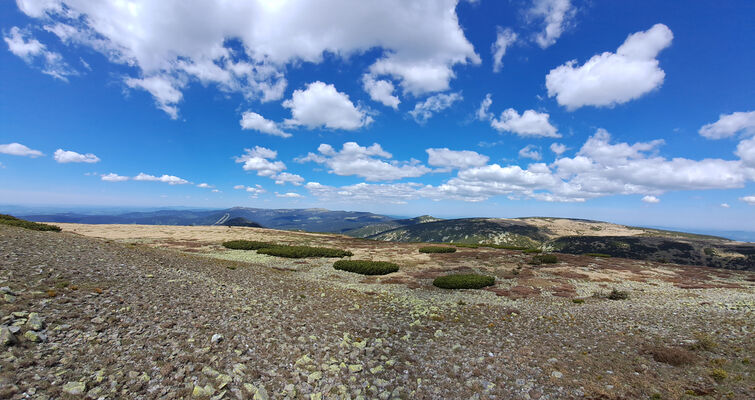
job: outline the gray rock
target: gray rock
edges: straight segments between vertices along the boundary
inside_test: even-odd
[[[13,333],[11,332],[9,328],[4,326],[4,327],[0,328],[0,343],[4,346],[10,346],[16,343],[18,341],[17,340]]]
[[[219,334],[214,334],[211,338],[211,342],[214,344],[221,342],[224,338],[223,335]]]
[[[85,393],[86,389],[86,382],[69,382],[64,384],[62,390],[66,393],[72,395],[81,395]]]
[[[8,286],[2,286],[4,287],[0,287],[0,292],[7,294],[14,295],[14,294]]]
[[[26,331],[23,336],[28,340],[32,342],[36,342],[37,343],[46,341],[47,337],[45,334],[33,331]]]
[[[37,312],[33,312],[29,314],[28,319],[26,323],[26,326],[30,329],[36,331],[42,330],[44,327],[44,323],[42,319]]]

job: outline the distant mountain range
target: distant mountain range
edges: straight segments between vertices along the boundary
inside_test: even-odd
[[[111,215],[101,214],[92,215],[81,213],[60,213],[25,215],[19,217],[33,221],[94,224],[132,224],[155,225],[228,225],[255,224],[269,228],[287,230],[300,230],[318,232],[340,233],[364,227],[368,225],[394,222],[394,218],[367,212],[333,211],[322,209],[267,209],[236,207],[222,210],[163,210],[140,212],[130,212]]]
[[[401,219],[367,212],[337,211],[322,209],[266,209],[235,207],[223,210],[163,210],[121,213],[116,215],[67,213],[24,215],[18,216],[32,221],[96,224],[195,225],[225,225],[346,234],[353,237],[385,241],[490,244],[540,248],[544,250],[575,254],[598,253],[618,257],[735,269],[755,270],[755,243],[736,242],[721,237],[647,228],[640,228],[589,220],[558,218],[519,218],[513,219],[483,218],[440,219],[429,216]]]

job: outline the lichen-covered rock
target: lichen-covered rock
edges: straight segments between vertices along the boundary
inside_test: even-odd
[[[4,326],[0,328],[0,343],[4,346],[11,346],[17,343],[17,340],[15,336],[8,327]]]
[[[62,386],[62,391],[70,395],[77,396],[83,395],[86,391],[86,382],[76,381],[78,382],[68,382]]]
[[[42,319],[37,312],[33,312],[28,315],[27,323],[26,321],[26,326],[30,329],[35,331],[39,331],[43,329],[44,327],[44,323]]]

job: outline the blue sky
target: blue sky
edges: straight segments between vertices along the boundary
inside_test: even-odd
[[[490,1],[299,1],[195,2],[18,0],[0,3],[0,29],[3,39],[0,63],[0,204],[302,208],[313,207],[370,211],[394,215],[481,216],[569,216],[632,224],[694,228],[751,230],[755,214],[755,53],[752,48],[754,4],[745,1],[607,2],[556,0]]]

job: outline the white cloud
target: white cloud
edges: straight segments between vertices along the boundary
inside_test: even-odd
[[[207,183],[201,183],[197,185],[195,185],[199,188],[206,188],[210,189],[215,187]]]
[[[576,12],[569,0],[534,0],[532,6],[528,11],[529,16],[538,20],[543,19],[544,30],[535,36],[535,40],[540,47],[544,49],[554,44],[561,35],[565,29],[572,21]]]
[[[740,198],[740,200],[750,205],[755,205],[755,195],[751,195],[753,196],[745,196]]]
[[[246,188],[245,185],[236,185],[232,187],[234,188],[232,189],[238,190],[242,190]]]
[[[31,33],[26,30],[22,30],[14,26],[8,35],[4,35],[3,39],[12,53],[24,60],[27,64],[37,66],[41,69],[43,73],[47,74],[63,81],[68,81],[67,77],[79,74],[67,64],[63,59],[60,53],[49,51],[45,45],[32,37]]]
[[[230,2],[166,0],[161,1],[137,0],[126,2],[115,0],[90,1],[78,0],[18,0],[19,8],[30,17],[38,19],[67,44],[89,47],[104,54],[111,62],[134,67],[137,72],[133,79],[159,78],[164,82],[198,82],[216,85],[221,91],[242,93],[247,99],[267,101],[280,99],[286,86],[285,72],[288,66],[305,62],[320,63],[325,52],[346,60],[353,55],[376,49],[379,57],[366,71],[378,80],[383,76],[396,80],[406,92],[416,95],[447,89],[454,75],[453,66],[481,62],[471,43],[466,39],[455,11],[457,0],[410,2],[399,0],[360,2],[349,0],[234,1]],[[162,97],[156,97],[157,105],[171,116],[178,115],[177,102],[171,103]],[[148,90],[148,86],[131,81],[134,86]],[[155,97],[164,92],[149,90]],[[185,86],[172,85],[176,92]]]
[[[240,122],[242,129],[247,130],[255,130],[262,133],[287,138],[292,136],[291,134],[284,131],[280,128],[276,122],[266,119],[261,115],[251,111],[245,111],[242,115]]]
[[[271,177],[271,178],[286,169],[285,164],[281,161],[273,161],[277,156],[277,152],[273,150],[259,146],[252,149],[245,149],[245,154],[236,158],[236,163],[243,163],[243,169],[247,171],[256,171],[259,176]]]
[[[243,169],[247,171],[256,171],[257,175],[267,177],[274,180],[276,184],[282,184],[289,183],[298,186],[304,182],[304,178],[296,174],[282,172],[287,169],[286,165],[281,161],[276,161],[277,156],[277,152],[267,148],[257,146],[252,149],[245,149],[245,154],[236,158],[236,163],[243,163]],[[243,189],[244,185],[236,185],[234,189]]]
[[[641,201],[651,204],[659,203],[660,201],[660,199],[658,197],[650,195],[645,195],[647,196],[642,197]]]
[[[292,118],[286,120],[285,124],[293,126],[304,126],[309,129],[324,128],[332,129],[355,130],[368,125],[372,122],[372,118],[362,109],[354,106],[347,95],[337,91],[334,85],[317,81],[309,84],[305,90],[296,89],[293,93],[292,98],[285,101],[281,104],[291,110]]]
[[[40,151],[31,149],[28,147],[22,144],[14,142],[15,143],[4,144],[0,144],[0,154],[4,154],[20,156],[27,156],[33,158],[45,155]]]
[[[326,201],[330,203],[337,202],[361,202],[373,204],[377,202],[383,203],[400,204],[404,204],[409,201],[420,198],[419,190],[423,185],[415,183],[375,184],[361,183],[338,187],[323,185],[317,182],[309,182],[304,186],[310,193],[322,201]]]
[[[489,109],[492,104],[492,97],[490,93],[488,93],[481,103],[476,115],[479,120],[484,121],[490,120],[495,116],[489,112]]]
[[[725,208],[730,208],[731,206],[727,203],[722,203],[721,202],[720,207]]]
[[[135,78],[128,78],[124,81],[127,86],[131,88],[139,88],[149,92],[154,98],[159,109],[163,110],[173,119],[177,119],[178,115],[177,105],[183,97],[182,92],[178,89],[183,88],[184,84],[176,80],[159,75],[139,79]]]
[[[747,112],[736,112],[729,114],[720,114],[718,122],[707,124],[700,128],[699,134],[710,139],[718,139],[730,137],[740,132],[749,135],[755,135],[755,111]]]
[[[54,159],[59,163],[96,163],[101,160],[95,155],[91,153],[83,154],[71,151],[66,151],[62,149],[57,149],[54,154]]]
[[[290,183],[296,186],[300,186],[304,181],[305,179],[299,175],[286,172],[283,172],[275,176],[275,184],[282,185],[286,183]]]
[[[212,189],[211,192],[216,193],[221,193],[221,191],[217,189]]]
[[[497,37],[495,42],[491,46],[491,50],[493,57],[493,71],[497,73],[502,69],[503,65],[502,60],[506,53],[507,49],[517,41],[518,35],[509,28],[503,29],[501,27],[497,27]]]
[[[376,143],[368,147],[363,147],[354,142],[345,142],[340,151],[336,151],[333,147],[327,144],[321,144],[318,148],[318,154],[309,152],[307,156],[296,159],[297,162],[314,162],[325,165],[330,169],[330,173],[342,176],[350,176],[354,175],[362,177],[369,181],[385,181],[396,180],[404,178],[421,176],[432,171],[418,161],[413,159],[408,162],[389,161],[385,160],[392,158],[391,154],[383,150],[381,146]]]
[[[738,144],[735,154],[740,157],[740,158],[744,164],[752,168],[755,168],[755,137],[743,140]]]
[[[363,77],[363,88],[369,95],[372,100],[379,102],[386,106],[397,109],[400,102],[399,98],[393,94],[395,89],[394,84],[387,80],[377,80],[372,76],[366,73]]]
[[[499,119],[491,118],[490,122],[492,127],[500,132],[505,131],[511,132],[523,137],[547,137],[558,138],[562,136],[557,133],[557,129],[549,122],[549,113],[540,113],[534,110],[526,110],[520,115],[514,108],[509,108],[502,112]]]
[[[461,151],[451,150],[447,148],[431,148],[426,150],[428,157],[428,165],[445,168],[464,169],[484,165],[489,161],[489,157],[473,151],[463,150]]]
[[[564,144],[556,143],[555,142],[550,145],[550,150],[558,156],[559,156],[564,153],[567,149],[567,148]]]
[[[134,177],[133,176],[133,180],[138,181],[143,181],[160,182],[167,183],[171,185],[187,184],[190,183],[189,181],[175,176],[165,174],[161,176],[157,176],[141,173]]]
[[[439,94],[428,97],[424,102],[418,102],[413,110],[408,113],[415,119],[415,121],[421,124],[425,123],[433,114],[448,108],[455,102],[463,99],[460,92],[444,94]]]
[[[612,106],[633,100],[661,86],[665,77],[664,71],[660,69],[659,62],[656,58],[659,52],[669,46],[673,38],[671,30],[663,24],[657,24],[648,30],[631,34],[619,48],[616,53],[605,52],[594,56],[581,66],[576,66],[577,60],[572,60],[550,71],[546,77],[546,85],[549,97],[555,97],[559,104],[571,110],[586,106]]]
[[[300,194],[293,192],[289,192],[281,194],[276,192],[275,195],[280,198],[301,198],[305,197]]]
[[[518,154],[520,158],[529,158],[538,161],[542,159],[542,155],[537,146],[530,144],[519,150]]]
[[[492,96],[487,94],[476,113],[477,118],[482,121],[490,121],[490,126],[500,132],[506,131],[514,133],[522,137],[550,137],[557,138],[561,137],[557,130],[549,121],[549,113],[540,113],[534,110],[526,110],[520,115],[515,109],[511,108],[505,110],[501,113],[500,118],[495,118],[494,114],[488,110],[492,104]]]
[[[107,173],[109,174],[105,174],[101,175],[101,180],[111,182],[120,182],[129,180],[130,178],[126,176],[122,176],[114,173]]]

